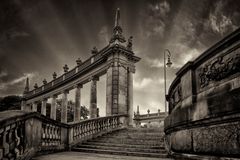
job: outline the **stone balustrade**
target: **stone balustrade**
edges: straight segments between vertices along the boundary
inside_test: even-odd
[[[26,160],[31,159],[34,155],[39,154],[46,152],[52,152],[64,150],[69,150],[73,146],[84,141],[114,130],[120,129],[125,127],[127,123],[127,115],[117,115],[105,117],[91,119],[76,123],[68,124],[61,123],[47,117],[39,114],[35,112],[17,111],[5,111],[0,113],[0,159],[19,159]]]
[[[81,121],[80,123],[70,124],[71,128],[70,127],[71,136],[69,137],[70,139],[69,141],[71,145],[73,145],[81,142],[101,135],[124,127],[127,123],[127,116],[125,115],[114,115],[116,116],[112,116],[96,118],[88,120]]]

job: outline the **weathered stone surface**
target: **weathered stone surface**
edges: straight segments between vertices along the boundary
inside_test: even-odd
[[[28,150],[29,150],[33,148],[38,148],[39,144],[40,146],[41,141],[42,133],[41,129],[42,123],[41,121],[37,119],[32,118],[27,120],[26,119],[25,126],[25,136],[26,140],[25,142],[27,151]],[[36,150],[35,151],[36,153]]]
[[[239,133],[240,127],[240,122],[236,122],[234,123],[230,123],[218,125],[211,126],[207,127],[203,127],[195,129],[192,130],[193,134],[193,148],[195,153],[206,153],[220,155],[231,155],[238,154],[239,156],[240,148],[240,131]]]
[[[181,152],[179,151],[184,152],[191,152],[192,150],[192,134],[190,130],[183,130],[176,132],[172,133],[170,137],[170,141],[171,149],[174,151]]]
[[[182,99],[184,99],[192,95],[193,94],[192,89],[193,91],[193,84],[192,86],[193,81],[193,77],[192,77],[193,75],[192,70],[190,70],[184,74],[181,78],[181,87]]]

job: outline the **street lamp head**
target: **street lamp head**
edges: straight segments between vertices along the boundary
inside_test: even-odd
[[[172,64],[170,57],[170,55],[168,55],[168,60],[166,64],[166,66],[170,68]]]

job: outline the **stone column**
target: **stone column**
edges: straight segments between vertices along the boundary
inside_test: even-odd
[[[106,116],[108,116],[112,115],[112,109],[113,101],[113,97],[112,93],[113,91],[112,87],[113,83],[112,80],[114,79],[112,78],[113,72],[113,66],[110,66],[108,70],[107,69],[106,82]]]
[[[37,102],[33,102],[32,106],[32,110],[33,112],[37,112]]]
[[[97,81],[99,80],[98,77],[93,77],[91,80],[91,86],[90,101],[90,118],[96,118],[97,116]]]
[[[128,75],[126,66],[118,64],[120,63],[118,62],[114,62],[109,68],[107,71],[107,79],[106,88],[107,86],[106,95],[106,115],[108,116],[118,114],[127,114],[128,112]]]
[[[57,95],[53,95],[52,97],[51,108],[50,118],[56,120],[56,106],[57,104],[56,103]]]
[[[68,91],[64,91],[62,94],[62,98],[61,113],[61,122],[63,123],[67,123],[67,107],[68,101],[67,97]]]
[[[128,72],[128,109],[129,121],[129,125],[132,126],[133,126],[133,73],[129,71]]]
[[[45,116],[46,116],[46,109],[47,99],[45,97],[42,102],[41,109],[41,114]]]
[[[80,84],[76,86],[75,93],[75,101],[74,116],[74,122],[79,122],[81,119],[81,91],[82,85]]]

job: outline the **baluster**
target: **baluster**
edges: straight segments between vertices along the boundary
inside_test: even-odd
[[[72,138],[77,139],[78,135],[78,126],[75,126],[74,129],[73,133],[74,131],[74,137]]]
[[[87,126],[87,136],[91,135],[90,134],[90,124],[89,126],[90,123],[88,121]]]
[[[55,147],[56,143],[55,130],[56,126],[52,125],[52,145],[54,145]]]
[[[92,135],[92,129],[91,122],[89,122],[89,135]]]
[[[81,126],[79,124],[78,129],[78,139],[82,138],[81,137]]]
[[[77,139],[81,138],[80,137],[80,126],[78,124],[77,129]]]
[[[91,128],[90,123],[92,122],[88,122],[88,136],[91,135]]]
[[[87,135],[87,130],[88,132],[87,127],[87,123],[84,124],[85,128],[85,138]]]
[[[91,135],[90,134],[90,129],[89,122],[87,122],[87,136]]]
[[[106,130],[106,119],[104,119],[103,122],[103,129]]]
[[[100,133],[102,130],[102,120],[100,120]]]
[[[60,133],[61,128],[59,127],[57,127],[57,132],[58,144],[61,144],[61,131]]]
[[[55,141],[57,137],[56,132],[56,126],[53,126],[53,131],[52,129],[53,134],[53,138]]]
[[[115,116],[114,118],[114,128],[118,127],[117,126],[117,120],[116,122],[117,118]]]
[[[46,124],[44,122],[42,125],[42,141],[41,139],[42,143],[42,146],[46,146],[45,145],[46,131]]]
[[[25,122],[19,122],[19,127],[20,125],[19,130],[20,140],[20,144],[19,151],[20,149],[20,154],[21,156],[24,152],[25,147],[24,149],[25,142],[24,139],[24,134]]]
[[[9,149],[8,158],[11,158],[9,159],[13,158],[14,154],[13,156],[15,145],[15,144],[13,136],[13,130],[14,132],[13,128],[15,127],[15,124],[13,124],[10,129],[9,131],[8,138]]]
[[[72,131],[73,141],[75,139],[76,133],[76,126],[73,126]]]
[[[3,134],[3,146],[4,152],[3,157],[6,157],[7,159],[7,155],[9,154],[9,145],[7,141],[7,138],[8,132],[10,128],[10,126],[7,126],[5,129],[4,133]]]
[[[79,130],[79,126],[75,126],[75,139],[78,139],[79,132],[78,134]]]
[[[99,131],[99,120],[95,122],[96,124],[96,129],[95,129],[98,134]]]
[[[80,125],[80,134],[79,138],[82,139],[82,135],[83,131],[82,125]]]
[[[96,122],[95,120],[93,124],[94,126],[94,134],[97,133],[96,128],[97,124],[96,126]]]
[[[110,126],[109,128],[110,123],[109,122],[109,117],[107,120],[107,128],[109,131]]]
[[[20,137],[18,135],[18,126],[19,128],[18,124],[15,128],[15,147],[14,152],[16,156],[16,158],[18,158],[20,154],[19,146],[20,144]]]
[[[94,134],[93,129],[93,122],[94,121],[90,122],[91,134],[92,136]]]
[[[52,131],[53,125],[49,125],[49,133],[50,139],[53,139]]]
[[[80,138],[84,138],[84,131],[85,133],[84,128],[84,124],[82,124],[81,128],[82,126],[82,137]]]
[[[50,142],[50,146],[53,146],[54,144],[53,136],[52,133],[53,125],[49,125],[49,134],[50,140],[49,138]]]
[[[49,146],[50,146],[50,139],[49,128],[49,124],[46,124],[46,145]]]

